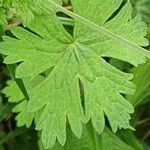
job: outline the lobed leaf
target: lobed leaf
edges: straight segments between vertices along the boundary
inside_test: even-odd
[[[105,128],[103,133],[100,135],[97,134],[93,129],[91,125],[92,124],[87,124],[89,125],[84,126],[83,130],[83,134],[81,138],[82,139],[77,139],[71,132],[69,128],[67,128],[67,136],[68,134],[69,138],[67,138],[67,141],[64,147],[60,146],[57,142],[56,145],[51,149],[48,150],[52,150],[87,150],[107,150],[135,150],[132,146],[128,145],[124,142],[118,137],[114,134],[107,128]],[[40,150],[45,150],[41,142],[39,142],[39,144]]]
[[[62,11],[75,18],[75,23],[72,36],[65,30],[54,11],[50,11],[48,15],[38,15],[28,26],[29,30],[18,27],[13,28],[11,31],[16,38],[4,36],[4,42],[0,44],[0,52],[6,55],[5,63],[9,64],[21,62],[16,71],[16,77],[22,78],[27,77],[33,78],[48,69],[51,69],[51,71],[43,82],[42,82],[31,91],[29,103],[27,108],[30,113],[36,113],[40,111],[41,113],[36,122],[36,129],[42,131],[42,140],[45,147],[46,148],[52,147],[57,139],[61,145],[64,145],[66,141],[66,122],[68,121],[74,134],[79,138],[82,136],[82,123],[86,123],[91,119],[94,128],[99,134],[103,132],[105,125],[105,121],[104,116],[107,116],[113,131],[116,132],[118,128],[131,128],[129,122],[130,116],[134,111],[133,107],[123,96],[123,94],[133,94],[135,90],[135,85],[131,82],[133,75],[121,71],[109,64],[104,57],[116,58],[130,63],[136,66],[139,64],[144,63],[147,57],[149,57],[149,52],[141,48],[140,46],[147,46],[149,42],[145,39],[146,31],[146,27],[139,17],[131,18],[131,5],[129,1],[125,4],[119,12],[115,16],[114,14],[123,1],[117,0],[113,1],[109,0],[102,1],[96,0],[87,0],[83,1],[79,0],[72,0],[73,13],[66,10],[52,1],[49,1],[50,8],[55,6]],[[82,94],[84,99],[80,98]],[[85,23],[88,23],[86,27]]]
[[[12,2],[12,7],[14,7],[16,9],[17,15],[21,20],[25,26],[28,26],[31,21],[33,20],[35,15],[38,14],[42,14],[43,12],[43,8],[45,12],[49,13],[49,11],[51,8],[49,6],[48,4],[47,6],[48,0],[31,0],[33,1],[29,0],[15,0],[13,1]],[[61,0],[53,0],[53,1],[58,3],[56,4],[62,5],[62,4]]]
[[[24,96],[18,86],[15,81],[11,80],[10,79],[7,83],[7,85],[2,91],[2,93],[6,95],[7,98],[8,96],[8,101],[15,104],[15,106],[12,110],[12,112],[17,113],[18,113],[16,117],[17,122],[17,126],[22,126],[27,125],[25,126],[29,128],[31,125],[35,115],[36,114],[32,113],[34,114],[27,112],[28,101],[24,98]],[[28,78],[24,79],[24,82],[29,93],[32,89],[33,88],[44,79],[42,76],[38,76],[32,80]]]

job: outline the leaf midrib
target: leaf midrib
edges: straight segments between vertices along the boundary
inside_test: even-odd
[[[114,33],[103,27],[102,27],[91,21],[73,12],[69,11],[61,6],[57,4],[51,0],[49,0],[49,2],[51,6],[53,9],[57,9],[62,12],[75,19],[79,20],[84,24],[89,27],[92,28],[97,31],[111,39],[113,39],[113,40],[118,42],[126,47],[130,48],[148,58],[150,58],[150,52],[130,41]]]

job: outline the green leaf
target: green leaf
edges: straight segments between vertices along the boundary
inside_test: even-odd
[[[26,26],[34,19],[34,15],[37,14],[41,14],[43,13],[42,8],[43,10],[43,5],[46,12],[46,13],[50,13],[49,12],[50,7],[47,5],[48,1],[49,0],[31,0],[33,1],[29,0],[13,0],[12,2],[12,6],[16,9],[17,15],[23,22],[24,26]],[[61,0],[54,0],[52,1],[57,2],[60,6],[61,4]],[[43,4],[41,7],[41,3]]]
[[[29,31],[20,27],[16,27],[11,30],[12,33],[16,38],[4,36],[4,42],[0,44],[0,52],[6,55],[5,63],[9,64],[22,62],[17,68],[16,73],[16,77],[20,78],[29,77],[33,78],[46,70],[51,68],[52,70],[43,82],[42,82],[32,90],[28,107],[28,111],[35,113],[41,111],[41,114],[36,124],[36,129],[42,131],[42,140],[45,147],[46,148],[52,147],[57,139],[61,145],[64,145],[66,140],[66,120],[68,119],[72,132],[79,138],[82,136],[82,123],[87,123],[91,118],[92,122],[92,125],[99,134],[103,132],[105,125],[105,121],[104,116],[107,116],[113,132],[116,132],[118,128],[130,128],[129,119],[130,121],[130,114],[134,113],[133,107],[121,94],[133,94],[135,86],[130,80],[133,78],[133,75],[122,72],[105,61],[104,57],[116,58],[130,63],[136,66],[145,62],[146,56],[149,57],[149,52],[141,48],[140,46],[147,46],[149,42],[145,39],[146,31],[146,26],[144,22],[142,22],[139,16],[132,18],[131,15],[131,5],[129,0],[116,15],[111,18],[114,13],[119,7],[122,1],[121,0],[89,1],[71,0],[74,13],[68,11],[51,1],[49,3],[66,13],[75,18],[75,24],[72,37],[65,29],[54,12],[49,13],[49,15],[39,15],[28,25]],[[82,94],[84,96],[84,100],[80,99]]]
[[[118,137],[114,134],[112,134],[110,130],[106,128],[103,134],[102,133],[103,143],[103,150],[121,150],[119,149],[124,150],[136,150],[131,146],[129,145],[124,142]]]
[[[137,68],[132,69],[132,71],[131,71],[135,76],[133,80],[133,81],[137,86],[137,88],[135,94],[132,96],[128,96],[127,98],[132,104],[136,106],[137,105],[140,103],[142,103],[144,99],[145,98],[150,95],[150,72],[148,71],[150,67],[150,61],[147,61],[147,63],[141,65]]]
[[[83,134],[81,138],[82,139],[77,139],[72,133],[68,127],[67,132],[67,134],[68,138],[64,147],[60,146],[57,142],[55,145],[52,149],[48,149],[51,150],[121,150],[136,150],[129,145],[128,145],[124,142],[118,137],[114,134],[107,128],[105,128],[103,133],[100,135],[99,135],[93,130],[91,125],[89,124],[83,128]],[[39,142],[40,150],[45,150],[42,144],[42,143]]]
[[[2,30],[4,30],[4,28],[5,28],[7,24],[8,14],[8,10],[11,5],[11,0],[0,0],[0,26],[2,26]]]
[[[148,40],[143,39],[143,38],[138,41],[139,40],[131,39],[134,37],[127,36],[126,33],[127,31],[123,31],[124,34],[122,34],[122,29],[121,31],[117,29],[111,31],[111,25],[111,21],[108,22],[110,22],[109,26],[110,24],[109,31],[107,28],[107,24],[106,22],[112,17],[113,13],[106,17],[108,17],[106,21],[105,19],[106,27],[105,25],[103,26],[99,26],[99,24],[95,24],[95,19],[93,23],[90,19],[87,19],[87,17],[81,17],[85,14],[82,11],[85,9],[81,8],[82,15],[79,15],[75,13],[73,13],[67,10],[53,2],[54,1],[49,0],[50,5],[55,9],[56,9],[63,12],[64,13],[75,19],[86,26],[91,28],[95,31],[97,31],[109,38],[114,40],[113,41],[121,44],[128,48],[132,48],[133,50],[138,52],[146,57],[150,58],[150,53],[137,45],[135,44],[139,44],[141,46],[148,46],[149,44]],[[112,20],[115,20],[115,23],[112,24],[114,29],[115,26],[116,28],[116,25],[120,25],[120,20],[122,23],[128,23],[129,20],[131,20],[131,5],[129,1],[127,1],[127,7],[126,12],[123,8],[124,11],[119,16]],[[135,30],[141,26],[142,30],[142,34],[137,29],[137,33],[140,35],[146,36],[146,25],[144,22],[139,22],[141,23],[135,25],[134,23],[138,21],[138,22],[141,21],[141,17],[139,16],[138,16],[133,19],[132,20],[128,25],[130,24],[131,27],[132,23],[134,24],[135,29],[132,30]],[[96,10],[102,9],[102,11],[105,6],[105,4],[107,4],[106,6],[110,5],[110,1],[108,0],[108,1],[104,3],[104,7],[100,2],[95,1],[95,2],[99,8],[99,6],[101,7]],[[89,8],[87,7],[86,6],[86,1],[79,3],[80,8],[81,7],[84,6],[86,10]],[[115,6],[119,3],[117,3],[114,5],[116,3],[111,2],[111,6]],[[92,4],[94,3],[90,2],[89,3],[90,9]],[[114,12],[114,14],[117,9],[118,7],[115,8]],[[117,1],[122,2],[121,0],[117,0]],[[99,16],[99,12],[98,14],[95,16]],[[110,7],[110,8],[114,8],[115,7]],[[78,4],[76,0],[76,4]],[[125,18],[123,18],[124,16],[125,14]],[[129,32],[129,31],[127,32],[131,33],[133,32]],[[101,22],[99,22],[100,24],[101,25]],[[120,34],[121,36],[117,35]],[[72,0],[73,3],[74,0]],[[87,11],[85,11],[85,12],[89,12]],[[124,53],[127,54],[129,53]],[[126,8],[125,6],[124,8]],[[121,10],[120,12],[122,12]],[[92,15],[91,17],[93,17]],[[124,24],[126,25],[128,24]],[[143,32],[144,30],[145,32]],[[140,40],[140,44],[139,42]],[[78,8],[78,5],[77,6]],[[116,23],[118,24],[115,24]],[[123,27],[123,24],[122,25]],[[137,25],[137,28],[136,27]],[[118,33],[119,32],[121,33]]]
[[[128,145],[129,145],[135,149],[136,150],[145,150],[143,145],[142,140],[141,142],[138,138],[137,140],[136,134],[137,133],[135,133],[130,130],[120,130],[118,134],[119,138],[120,136],[122,140],[123,141]],[[135,131],[138,132],[138,131],[139,130]]]
[[[13,111],[11,112],[18,113],[16,117],[17,122],[17,126],[20,127],[24,125],[29,128],[31,126],[33,119],[33,118],[35,115],[31,113],[27,112],[27,108],[28,102],[24,97],[24,96],[18,86],[15,81],[11,80],[10,79],[7,83],[7,85],[2,91],[2,93],[6,95],[9,99],[7,100],[11,103],[17,103],[15,107],[11,110]],[[32,80],[28,78],[24,79],[25,84],[27,89],[29,90],[27,91],[31,91],[33,87],[34,89],[36,85],[43,80],[43,78],[42,76],[38,76]]]
[[[0,7],[3,7],[1,6],[5,7],[9,7],[11,4],[12,3],[11,0],[0,0]]]
[[[21,93],[19,88],[15,82],[16,81],[10,80],[7,82],[7,86],[2,90],[2,93],[6,95],[6,96],[10,98],[8,99],[10,103],[11,101],[13,103],[22,101],[24,98],[23,94]]]
[[[136,0],[135,6],[138,13],[141,13],[144,20],[145,21],[148,23],[150,23],[150,10],[149,12],[150,8],[150,1],[148,0]]]
[[[7,23],[6,16],[6,11],[2,8],[0,6],[0,27],[1,25],[4,29],[4,27]]]

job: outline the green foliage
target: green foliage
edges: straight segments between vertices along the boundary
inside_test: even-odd
[[[96,150],[100,149],[105,150],[136,150],[137,146],[121,138],[115,134],[120,129],[134,129],[130,124],[131,116],[134,112],[134,106],[146,102],[145,97],[149,96],[149,73],[146,73],[149,67],[149,61],[145,63],[150,57],[150,52],[142,48],[148,46],[149,42],[145,37],[147,34],[147,27],[146,23],[142,21],[143,13],[142,16],[138,14],[133,17],[132,7],[130,1],[116,0],[69,0],[43,0],[9,0],[5,1],[1,1],[0,14],[0,23],[3,34],[5,29],[12,29],[6,32],[0,45],[0,53],[3,55],[5,63],[12,79],[7,81],[7,86],[1,91],[8,99],[10,106],[8,110],[16,114],[17,127],[25,126],[30,129],[33,122],[40,138],[39,149],[43,150],[44,148],[55,150],[71,149],[78,150],[83,149]],[[70,11],[64,8],[62,5],[69,6]],[[143,6],[135,2],[136,9],[139,10],[138,5]],[[134,136],[128,140],[136,141]],[[18,26],[10,23],[16,21]],[[132,64],[135,69],[130,70]],[[110,126],[111,131],[105,126]],[[124,137],[128,134],[123,133]],[[0,138],[0,144],[3,143]]]
[[[83,135],[81,139],[78,139],[74,136],[69,128],[67,130],[67,134],[69,137],[66,142],[65,146],[63,147],[58,144],[58,142],[52,149],[48,149],[51,150],[86,150],[120,150],[134,150],[134,148],[130,146],[125,143],[119,138],[112,133],[111,132],[108,128],[105,128],[103,133],[100,135],[97,134],[92,128],[91,124],[87,124],[83,129]],[[44,150],[44,149],[41,142],[40,144],[39,142],[40,150]]]
[[[149,12],[150,8],[150,1],[148,0],[134,0],[136,1],[135,5],[137,6],[135,6],[138,13],[141,13],[144,20],[145,21],[149,23],[150,23],[150,10]]]
[[[134,85],[129,81],[132,79],[132,75],[120,71],[110,65],[102,58],[103,56],[111,57],[130,62],[131,64],[136,65],[145,61],[144,54],[139,53],[131,49],[123,48],[121,44],[105,36],[100,34],[84,25],[78,20],[76,20],[74,30],[73,37],[66,32],[54,13],[49,14],[49,16],[43,15],[38,16],[28,27],[38,35],[19,27],[13,28],[11,31],[17,39],[11,38],[6,36],[2,38],[6,41],[0,45],[2,54],[7,55],[4,62],[8,64],[24,61],[17,68],[15,76],[21,78],[30,76],[32,78],[47,69],[53,67],[53,69],[46,79],[40,84],[32,90],[28,107],[28,111],[34,113],[45,107],[35,129],[42,130],[42,140],[46,148],[53,146],[57,137],[61,145],[64,145],[66,140],[66,117],[68,118],[72,131],[79,139],[82,134],[82,122],[85,123],[91,119],[94,127],[99,134],[102,133],[105,125],[104,114],[106,115],[110,123],[112,129],[115,133],[118,128],[130,128],[129,121],[130,117],[129,114],[133,113],[133,108],[130,103],[125,100],[120,94],[132,94],[134,90]],[[84,16],[91,21],[104,27],[111,32],[114,32],[120,36],[124,37],[138,45],[143,46],[147,46],[148,42],[144,37],[146,33],[145,24],[140,20],[139,15],[131,20],[131,6],[129,1],[113,19],[108,22],[106,22],[113,13],[120,5],[120,0],[116,0],[115,4],[108,0],[101,6],[97,0],[94,4],[85,7],[84,1],[72,1],[74,13]],[[84,115],[80,97],[79,81],[80,79],[84,89],[84,99],[85,115]],[[84,12],[90,12],[95,9],[97,11],[94,18],[92,13],[85,14]],[[24,102],[23,105],[19,105],[21,109],[26,108]],[[103,10],[102,16],[98,16],[98,12]],[[105,11],[103,7],[108,6],[109,3],[109,8]],[[118,22],[120,27],[117,26]],[[121,21],[124,24],[120,24]]]
[[[1,95],[0,97],[0,123],[9,116],[13,107],[13,105],[8,103],[7,104],[3,104]]]
[[[6,13],[4,9],[0,8],[0,25],[3,26],[7,24],[6,18],[6,14],[4,13]]]
[[[11,80],[10,79],[7,83],[8,86],[3,90],[2,89],[2,93],[6,95],[9,99],[7,100],[11,103],[17,103],[17,104],[12,110],[12,112],[16,113],[20,113],[16,116],[17,123],[17,126],[20,127],[24,125],[29,128],[31,125],[33,120],[34,114],[32,114],[26,111],[28,103],[23,94],[19,88],[15,81]],[[31,79],[26,78],[25,80],[24,78],[24,82],[26,86],[26,90],[27,88],[29,92],[33,89],[31,88],[35,88],[37,84],[41,82],[41,81],[45,78],[41,76],[37,76],[36,78],[31,80]]]
[[[49,0],[31,0],[33,1],[29,0],[13,0],[12,4],[12,8],[13,7],[15,8],[17,13],[16,15],[22,20],[24,25],[26,26],[34,19],[34,15],[39,14],[43,14],[44,12],[48,13],[49,13],[50,9],[51,8],[47,5],[48,1]],[[53,0],[59,4],[61,4],[61,0]],[[44,11],[43,10],[44,8]]]
[[[132,71],[135,75],[133,82],[137,85],[138,89],[137,87],[136,93],[132,96],[129,96],[128,99],[133,105],[137,105],[142,102],[143,104],[144,102],[143,100],[149,96],[150,94],[150,79],[149,81],[150,77],[150,72],[146,71],[149,70],[150,66],[150,61],[148,61],[148,62],[144,64],[139,66],[138,68],[134,68]]]

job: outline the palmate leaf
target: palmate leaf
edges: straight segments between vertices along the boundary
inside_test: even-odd
[[[139,17],[131,18],[131,5],[129,0],[114,18],[111,17],[121,4],[121,0],[111,1],[113,0],[87,0],[83,1],[79,0],[72,0],[73,11],[76,16],[73,37],[65,30],[55,14],[50,12],[49,15],[38,15],[28,26],[33,32],[27,30],[20,27],[16,27],[11,30],[12,34],[17,38],[3,36],[4,42],[0,44],[0,52],[7,56],[4,62],[8,64],[22,62],[17,68],[16,73],[16,77],[20,78],[27,77],[33,77],[52,67],[52,70],[45,80],[35,88],[32,90],[28,107],[28,111],[35,113],[42,109],[36,128],[38,130],[42,130],[42,140],[46,149],[54,145],[56,140],[57,139],[61,145],[64,145],[66,140],[66,120],[68,119],[71,129],[76,136],[80,138],[82,134],[82,122],[87,123],[91,118],[93,126],[98,133],[102,133],[104,129],[105,123],[104,115],[106,115],[110,123],[112,129],[115,133],[118,128],[130,128],[129,119],[130,121],[130,115],[134,111],[132,106],[121,94],[132,94],[134,91],[134,84],[130,81],[133,77],[133,75],[122,72],[105,61],[104,57],[116,58],[130,63],[136,66],[145,62],[147,55],[149,58],[149,53],[138,46],[147,46],[148,42],[144,37],[146,34],[146,27]],[[98,31],[83,24],[82,19],[89,23],[93,22],[94,27],[96,23]],[[81,92],[84,96],[84,100],[81,99]],[[83,88],[82,91],[80,85],[82,84]],[[48,3],[50,5],[56,3]],[[103,32],[97,32],[105,30]]]

